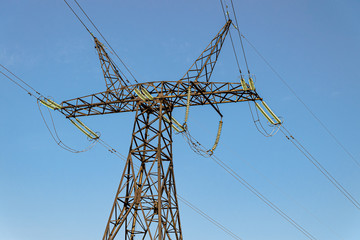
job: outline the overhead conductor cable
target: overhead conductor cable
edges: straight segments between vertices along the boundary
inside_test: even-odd
[[[218,222],[216,221],[200,210],[195,206],[184,199],[184,198],[179,195],[177,195],[180,200],[181,201],[182,201],[192,209],[221,230],[228,234],[233,238],[239,240],[241,240],[241,238],[233,233]],[[90,147],[86,149],[81,151],[77,151],[68,147],[68,146],[64,145],[64,143],[59,140],[59,142],[56,141],[47,124],[40,110],[41,115],[44,121],[46,126],[54,140],[59,146],[68,151],[75,153],[83,152],[88,150],[92,148],[97,141],[94,142]],[[101,145],[106,148],[110,152],[114,154],[121,159],[122,159],[126,162],[126,158],[115,149],[113,148],[108,144],[104,141],[99,138],[100,139],[98,139]],[[36,97],[33,95],[20,85],[18,83],[17,85],[22,88],[31,96]],[[16,81],[6,75],[1,71],[0,72],[3,74],[10,80],[16,83]],[[43,96],[31,87],[30,88],[32,89],[41,96],[43,97]],[[22,80],[20,81],[24,82],[27,86],[29,86],[27,83]],[[37,99],[40,103],[41,100],[38,97]],[[45,101],[42,102],[45,103],[48,105],[50,105]],[[12,73],[15,77],[19,79],[17,76]],[[40,109],[40,105],[38,104],[39,105],[39,109]]]

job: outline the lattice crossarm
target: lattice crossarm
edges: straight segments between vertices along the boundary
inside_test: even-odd
[[[186,107],[188,99],[188,89],[191,83],[187,82],[170,82],[165,81],[161,82],[151,82],[128,86],[118,90],[117,93],[106,91],[69,100],[62,102],[59,110],[68,117],[76,117],[124,112],[131,112],[135,111],[136,103],[140,101],[147,104],[160,99],[165,99],[175,107]],[[260,96],[254,90],[243,90],[241,83],[211,82],[196,82],[197,89],[191,87],[190,98],[190,106],[194,106],[207,105],[211,103],[216,104],[261,100]],[[151,95],[152,100],[146,99],[144,100],[139,97],[132,94],[136,89],[144,89]]]

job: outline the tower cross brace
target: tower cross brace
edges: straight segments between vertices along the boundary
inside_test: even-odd
[[[232,20],[228,20],[190,68],[180,80],[173,82],[168,81],[152,82],[128,85],[114,63],[106,52],[104,47],[96,37],[94,38],[105,80],[107,89],[98,93],[63,101],[59,109],[67,118],[81,117],[126,112],[136,112],[128,157],[105,229],[103,240],[112,240],[124,236],[125,240],[142,239],[183,239],[174,175],[172,147],[172,112],[174,108],[181,107],[209,105],[216,106],[223,103],[231,103],[262,100],[255,89],[245,87],[239,82],[209,82]],[[145,91],[151,95],[151,99],[145,99],[138,95],[138,91]],[[166,118],[171,120],[166,122]]]

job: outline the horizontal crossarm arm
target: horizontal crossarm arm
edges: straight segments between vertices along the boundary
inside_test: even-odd
[[[243,90],[241,83],[213,82],[188,82],[176,81],[172,82],[162,81],[160,82],[151,82],[133,85],[124,87],[115,92],[107,91],[89,95],[65,101],[62,102],[59,110],[68,117],[76,117],[124,112],[131,112],[136,111],[136,105],[138,101],[143,101],[145,105],[147,101],[155,101],[158,99],[165,99],[175,107],[187,107],[188,89],[191,86],[190,101],[190,106],[196,106],[212,104],[233,103],[237,102],[261,100],[256,91],[250,90]],[[135,89],[146,91],[152,96],[152,100],[145,100],[134,94]],[[191,85],[195,84],[196,88]],[[200,88],[201,92],[198,91]]]

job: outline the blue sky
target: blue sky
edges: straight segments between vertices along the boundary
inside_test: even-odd
[[[124,163],[98,144],[87,153],[75,154],[64,151],[53,142],[41,119],[36,102],[10,81],[1,77],[1,106],[0,197],[0,239],[12,240],[53,239],[98,239],[102,236]],[[360,162],[359,138],[360,76],[358,69],[360,46],[360,1],[308,1],[234,1],[241,31],[270,62],[304,101]],[[357,240],[360,235],[360,212],[352,205],[281,134],[266,139],[254,127],[247,103],[220,105],[224,118],[223,132],[216,155],[318,239],[334,240],[338,239]],[[0,12],[0,62],[45,95],[53,97],[57,102],[75,97],[105,90],[104,81],[92,39],[72,14],[63,1],[34,1],[14,0],[2,2]],[[140,82],[177,80],[182,76],[224,23],[219,1],[163,1],[79,1],[117,52],[128,65]],[[209,159],[196,155],[180,136],[174,136],[174,159],[177,189],[181,195],[245,240],[301,240],[305,237]],[[255,53],[249,45],[245,45],[251,72],[256,75],[256,89],[277,114],[284,118],[286,126],[305,146],[355,198],[360,199],[360,170]],[[134,114],[127,113],[104,116],[90,117],[84,120],[91,128],[102,133],[103,139],[119,150],[123,155],[127,155]],[[184,239],[232,239],[180,202]],[[210,147],[215,138],[219,116],[209,107],[195,107],[190,109],[189,125],[192,132],[204,145]],[[226,41],[211,80],[234,82],[239,80],[230,41]],[[59,115],[54,114],[55,122],[64,141],[79,149],[88,145],[85,137]],[[176,110],[174,114],[179,120],[184,118],[184,110]]]

